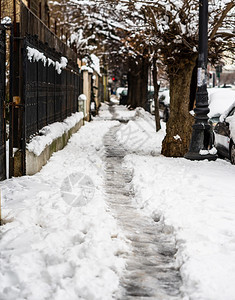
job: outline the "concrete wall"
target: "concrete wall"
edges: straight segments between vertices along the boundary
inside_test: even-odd
[[[28,152],[30,151],[26,150],[26,175],[33,175],[41,170],[41,169],[47,162],[53,153],[60,150],[64,148],[72,134],[78,131],[84,123],[84,121],[82,120],[79,122],[72,128],[67,132],[65,133],[60,137],[54,140],[52,144],[47,146],[42,153],[38,156],[37,156],[32,152]]]
[[[86,115],[87,113],[86,120],[89,121],[90,121],[90,110],[91,94],[91,82],[92,74],[90,73],[86,70],[84,70],[83,73],[83,94],[85,94],[87,99],[86,106]]]

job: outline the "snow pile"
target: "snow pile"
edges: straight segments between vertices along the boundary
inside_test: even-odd
[[[41,60],[43,62],[44,66],[45,67],[48,62],[48,66],[53,65],[55,68],[58,74],[61,74],[63,68],[64,69],[65,69],[68,63],[68,61],[66,57],[61,57],[61,58],[60,62],[56,61],[55,63],[52,59],[46,57],[43,53],[34,48],[27,46],[27,56],[29,61],[32,62],[37,62]]]
[[[134,170],[132,183],[136,196],[134,200],[137,207],[146,215],[160,222],[175,234],[178,251],[176,255],[176,262],[179,267],[183,281],[183,289],[190,299],[224,300],[234,298],[235,288],[234,284],[235,278],[235,238],[235,188],[234,184],[235,168],[228,162],[219,159],[215,162],[201,161],[190,161],[180,158],[167,158],[160,155],[161,144],[160,133],[156,133],[149,124],[153,122],[149,114],[140,110],[135,122],[131,121],[126,125],[121,125],[118,135],[119,141],[125,126],[127,135],[126,139],[122,139],[122,143],[129,152],[136,152],[136,154],[130,154],[125,157],[124,167]],[[151,157],[152,148],[158,149],[159,156]],[[142,146],[136,147],[135,139],[144,141]]]
[[[94,121],[100,121],[100,119],[112,120],[113,119],[113,115],[110,113],[108,104],[104,103],[103,102],[99,110],[99,114],[95,119],[94,117]]]
[[[85,101],[87,100],[87,98],[85,94],[80,94],[78,98],[78,100]]]
[[[5,300],[28,299],[52,300],[100,299],[109,300],[114,298],[119,287],[119,278],[125,265],[125,261],[123,257],[129,249],[122,234],[104,201],[102,156],[103,150],[102,140],[104,135],[115,122],[101,122],[91,122],[80,129],[78,133],[73,135],[68,145],[62,150],[54,154],[46,166],[37,174],[33,176],[26,176],[5,181],[1,183],[3,206],[3,218],[5,225],[0,228],[1,232],[0,247],[1,251],[0,260],[0,299]],[[89,177],[94,186],[94,195],[86,205],[74,207],[67,204],[61,193],[61,187],[65,179],[77,171]]]
[[[200,150],[199,153],[201,155],[206,155],[210,154],[214,155],[217,154],[217,150],[214,146],[212,149],[208,150]]]
[[[114,105],[115,111],[115,117],[119,119],[120,120],[125,120],[123,121],[133,119],[136,115],[137,114],[137,110],[128,110],[126,106],[122,105]]]
[[[52,124],[48,125],[44,127],[39,131],[39,135],[33,137],[29,143],[28,142],[27,147],[28,151],[32,152],[37,156],[39,156],[46,147],[48,145],[52,144],[53,141],[59,137],[60,137],[66,132],[67,132],[73,127],[81,120],[82,120],[84,116],[83,112],[78,112],[73,114],[62,122],[56,122]]]
[[[122,124],[119,131],[117,133],[117,139],[122,146],[128,151],[133,152],[137,152],[143,154],[153,155],[160,154],[161,150],[161,144],[163,139],[165,135],[165,123],[163,122],[161,123],[162,129],[156,133],[155,121],[152,115],[141,108],[137,108],[135,112],[135,119],[131,120],[126,124]]]
[[[235,251],[235,188],[234,184],[235,168],[230,163],[219,160],[215,162],[201,161],[194,162],[182,159],[160,157],[142,157],[138,155],[128,155],[125,166],[134,170],[133,184],[137,196],[136,203],[141,211],[151,217],[156,217],[173,229],[176,237],[178,252],[176,256],[183,280],[183,284],[190,299],[224,300],[234,298],[235,290]]]

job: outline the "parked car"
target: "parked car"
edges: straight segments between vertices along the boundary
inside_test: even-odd
[[[120,103],[119,101],[120,105],[127,105],[127,102],[128,90],[126,87],[125,90],[124,88],[120,94]]]
[[[170,100],[169,89],[163,88],[164,89],[160,89],[158,97],[159,101],[159,114],[161,119],[165,122],[167,122],[169,118],[170,110]],[[153,98],[150,105],[150,111],[153,115],[155,112],[155,104]]]
[[[117,99],[121,100],[120,99],[120,94],[123,93],[121,92],[127,88],[125,87],[118,87],[116,90],[116,95]]]
[[[210,88],[208,89],[209,103],[209,107],[210,111],[208,115],[209,119],[209,123],[212,125],[212,129],[214,129],[214,128],[219,121],[221,115],[233,104],[235,97],[235,91],[231,89],[226,89],[226,90],[219,88]]]
[[[234,102],[225,113],[221,115],[220,120],[217,124],[214,129],[214,145],[216,148],[219,156],[229,158],[232,164],[235,164],[235,99]]]

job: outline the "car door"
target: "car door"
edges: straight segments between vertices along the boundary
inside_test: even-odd
[[[217,149],[218,153],[224,156],[229,158],[229,147],[230,139],[229,122],[228,124],[225,120],[224,122],[218,122],[214,129],[215,135],[215,146]]]

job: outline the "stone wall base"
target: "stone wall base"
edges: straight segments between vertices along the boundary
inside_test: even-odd
[[[65,147],[72,134],[76,133],[81,127],[83,124],[84,126],[84,120],[80,120],[76,125],[67,132],[66,132],[60,137],[54,140],[51,144],[47,146],[39,156],[37,156],[32,152],[26,150],[26,175],[33,175],[40,171],[41,169],[47,162],[50,158],[53,153],[62,149]],[[15,167],[19,164],[18,160],[21,159],[19,155],[15,155],[14,162]],[[19,174],[15,174],[15,176],[19,176]]]

